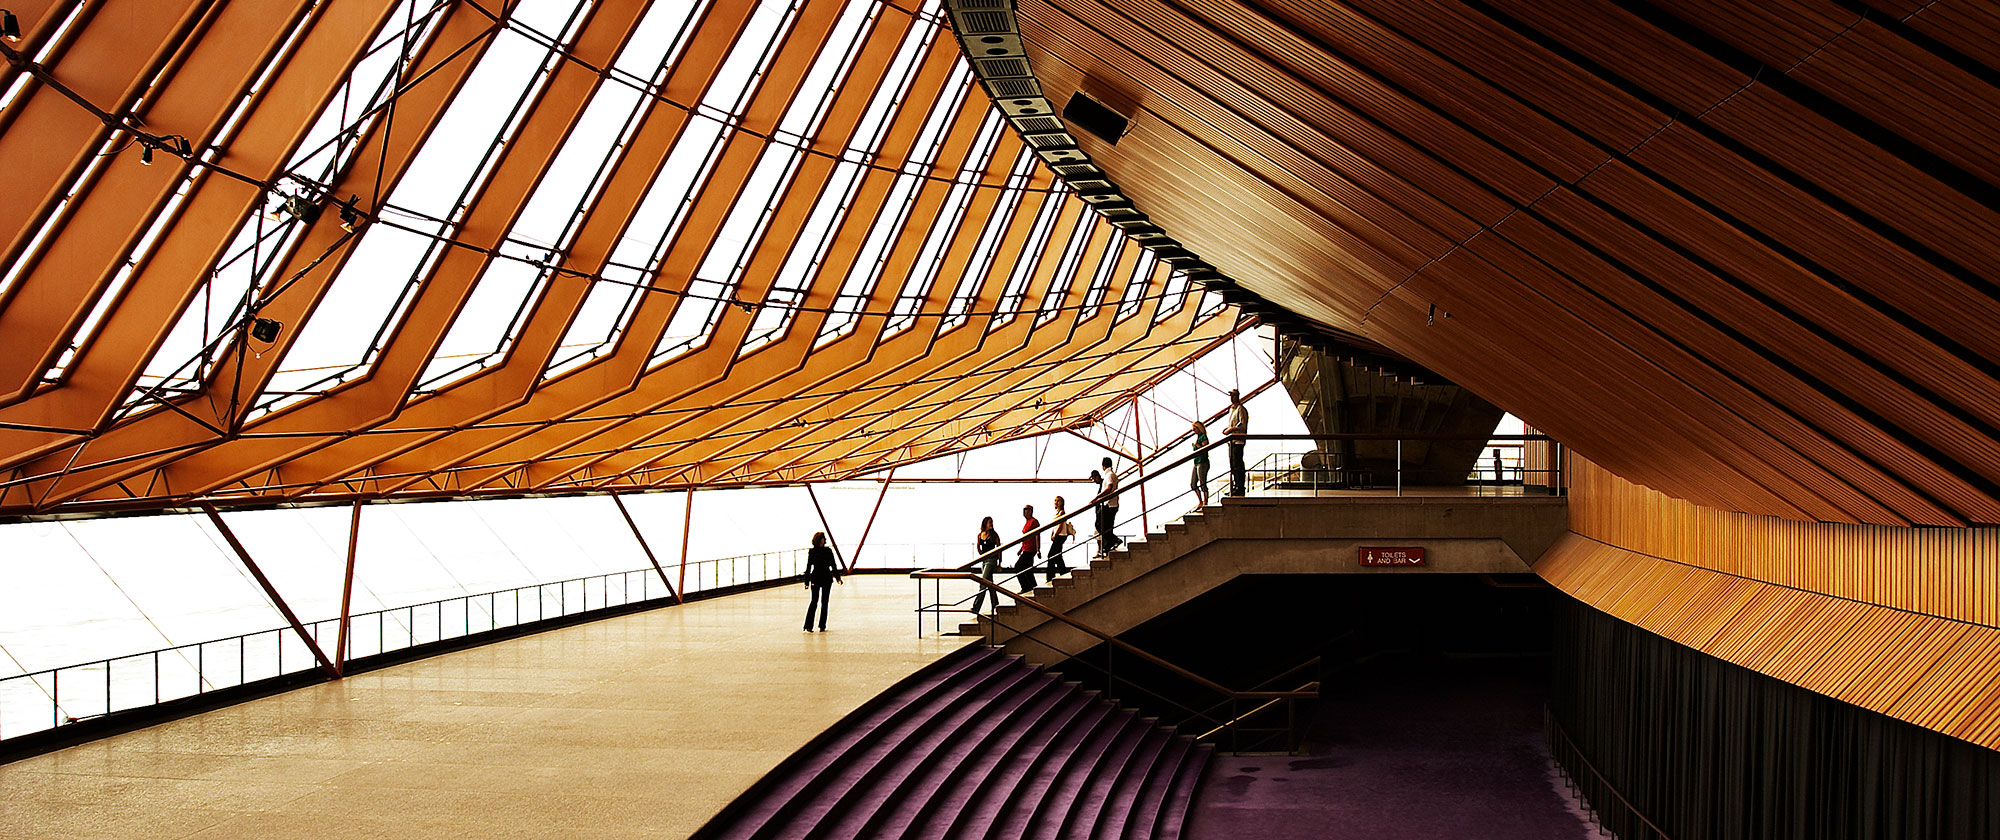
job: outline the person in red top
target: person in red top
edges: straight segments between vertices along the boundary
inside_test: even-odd
[[[1015,568],[1018,573],[1017,584],[1023,592],[1034,589],[1037,584],[1034,568],[1040,553],[1040,535],[1033,532],[1040,528],[1040,524],[1034,516],[1034,509],[1031,504],[1023,507],[1024,524],[1022,531],[1025,535],[1020,544],[1020,551]]]

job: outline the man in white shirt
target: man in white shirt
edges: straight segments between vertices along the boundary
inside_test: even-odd
[[[1239,391],[1232,388],[1229,392],[1231,407],[1224,433],[1228,438],[1228,453],[1230,472],[1230,495],[1241,496],[1245,494],[1246,468],[1244,457],[1246,442],[1241,436],[1247,434],[1248,418],[1247,410],[1242,403]]]
[[[1120,481],[1112,459],[1107,456],[1102,459],[1103,474],[1104,482],[1098,499],[1097,510],[1097,529],[1100,540],[1100,556],[1107,556],[1121,544],[1114,533],[1118,514]]]

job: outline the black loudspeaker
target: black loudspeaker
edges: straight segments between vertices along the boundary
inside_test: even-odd
[[[1062,116],[1071,125],[1086,131],[1114,146],[1129,127],[1129,119],[1079,91],[1066,104]]]

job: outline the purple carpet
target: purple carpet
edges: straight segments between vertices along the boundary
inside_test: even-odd
[[[907,679],[851,715],[789,759],[694,835],[698,838],[1097,838],[1108,840],[1171,840],[1178,837],[1211,751],[1034,666],[975,645]]]
[[[1396,665],[1350,671],[1329,681],[1306,734],[1309,756],[1216,757],[1196,795],[1184,836],[1190,840],[1252,840],[1313,837],[1340,840],[1402,840],[1419,837],[1446,837],[1467,840],[1579,840],[1596,835],[1557,775],[1542,738],[1542,678],[1534,665],[1517,660],[1428,660],[1422,666]]]

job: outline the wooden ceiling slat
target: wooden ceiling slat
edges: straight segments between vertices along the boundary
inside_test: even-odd
[[[2000,143],[1990,129],[2000,118],[2000,90],[1950,62],[1866,20],[1788,73],[1869,119],[1990,185],[2000,185]]]
[[[1222,107],[1218,101],[1200,95],[1196,89],[1132,54],[1130,48],[1165,50],[1173,48],[1140,27],[1125,27],[1110,35],[1082,25],[1066,14],[1051,17],[1058,26],[1043,36],[1034,20],[1024,22],[1024,31],[1038,42],[1057,36],[1116,70],[1126,82],[1115,86],[1116,94],[1153,105],[1135,114],[1131,134],[1155,142],[1171,139],[1173,130],[1195,137],[1226,159],[1254,172],[1290,197],[1362,236],[1375,248],[1394,254],[1410,265],[1447,247],[1450,240],[1432,225],[1464,224],[1463,217],[1397,179],[1374,170],[1367,185],[1358,183],[1318,162],[1343,158],[1343,147],[1332,141],[1297,147],[1257,125],[1256,119],[1280,118],[1286,111],[1269,107],[1240,111]],[[1105,97],[1104,86],[1114,84],[1104,76],[1089,76],[1057,57],[1043,52],[1035,63],[1042,82],[1062,88],[1082,88],[1085,78]],[[1239,96],[1261,103],[1261,97],[1191,60],[1175,68],[1178,72],[1202,74],[1207,84],[1231,86]],[[1386,186],[1393,195],[1417,204],[1417,217],[1377,196],[1370,186]],[[1292,119],[1283,125],[1296,136],[1315,133],[1302,123]],[[1369,237],[1367,232],[1378,227],[1384,232]],[[1107,18],[1116,23],[1127,22],[1120,16]],[[1170,149],[1155,154],[1178,154]]]
[[[1479,13],[1454,0],[1351,0],[1350,4],[1394,26],[1406,37],[1421,38],[1426,46],[1455,62],[1458,66],[1504,88],[1538,110],[1614,151],[1629,149],[1666,124],[1670,117],[1610,82],[1547,50],[1490,16]]]
[[[1516,217],[1498,230],[1528,252],[1501,251],[1494,242],[1479,250],[1554,304],[1596,326],[1610,342],[1599,353],[1601,358],[1631,353],[1658,366],[1708,399],[1682,401],[1683,407],[1709,413],[1701,428],[1724,428],[1731,425],[1733,411],[1784,446],[1810,459],[1789,468],[1795,475],[1821,475],[1820,463],[1903,516],[1933,523],[1953,521],[1948,513],[1894,482],[1880,470],[1774,406],[1738,376],[1769,393],[1789,393],[1795,412],[1801,399],[1816,418],[1839,409],[1816,391],[1799,386],[1782,370],[1682,308],[1651,292],[1631,277],[1591,262],[1579,263],[1578,277],[1589,279],[1587,285],[1562,273],[1540,269],[1526,253],[1544,254],[1546,259],[1556,259],[1568,248],[1553,238],[1554,232],[1525,217]],[[1852,434],[1876,433],[1864,441],[1877,447],[1896,444],[1873,426],[1856,419],[1845,428]],[[1523,309],[1534,299],[1523,296]]]
[[[1828,337],[1786,316],[1722,277],[1688,264],[1645,241],[1612,228],[1600,214],[1577,206],[1569,208],[1572,224],[1597,224],[1608,251],[1634,265],[1660,266],[1654,280],[1707,312],[1710,317],[1753,339],[1817,381],[1816,387],[1838,392],[1963,463],[2000,468],[2000,443],[1909,388],[1902,376],[1933,372],[1935,365],[1896,376],[1856,360]],[[1655,229],[1676,234],[1688,248],[1697,248],[1741,282],[1764,283],[1767,292],[1784,266],[1770,260],[1752,264],[1745,253],[1729,254],[1719,250],[1731,242],[1729,232],[1713,225],[1706,231],[1696,229],[1711,220],[1621,165],[1602,168],[1584,185],[1593,192],[1614,198],[1621,207]],[[1967,384],[1947,376],[1931,384],[1945,391]],[[1842,329],[1868,314],[1858,309],[1843,313]],[[1851,333],[1848,338],[1875,343],[1876,337]],[[1972,512],[1983,516],[2000,514],[2000,507]]]
[[[1643,88],[1685,114],[1700,114],[1733,95],[1752,80],[1749,74],[1666,32],[1612,0],[1583,0],[1579,2],[1549,3],[1542,0],[1491,0],[1491,6],[1572,50],[1626,82]]]
[[[1990,4],[1955,0],[1923,3],[1916,0],[1874,0],[1869,5],[1890,11],[1913,29],[1950,47],[1990,68],[2000,69],[2000,10]]]
[[[1765,0],[1755,3],[1742,3],[1729,0],[1662,0],[1658,4],[1663,10],[1783,71],[1803,61],[1854,24],[1860,15],[1831,0]]]

